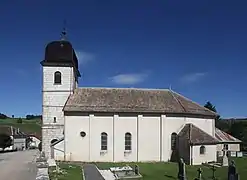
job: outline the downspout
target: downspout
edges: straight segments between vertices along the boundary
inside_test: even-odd
[[[163,144],[162,142],[163,140],[163,135],[162,137],[163,132],[162,134],[163,129],[162,116],[160,116],[160,162],[161,162],[163,157],[162,156],[162,148]]]
[[[137,152],[136,150],[137,156],[137,163],[139,158],[139,156],[138,158],[139,152],[139,123],[140,115],[138,115],[137,118]]]
[[[191,136],[192,132],[191,134],[192,126],[192,124],[190,124],[189,127],[189,140],[190,154],[190,165],[194,164],[193,163],[193,146],[191,140]]]
[[[193,165],[193,146],[190,141],[190,165]]]
[[[117,115],[113,114],[113,138],[112,136],[113,140],[113,162],[115,162],[115,124],[116,116]]]

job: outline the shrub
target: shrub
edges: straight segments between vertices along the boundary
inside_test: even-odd
[[[22,119],[20,118],[18,118],[17,123],[23,124],[22,123]]]

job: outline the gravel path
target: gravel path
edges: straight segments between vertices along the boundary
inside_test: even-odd
[[[98,170],[95,165],[91,164],[85,164],[87,165],[83,165],[83,169],[85,178],[85,180],[105,180],[101,174]]]
[[[35,157],[38,151],[34,150],[26,150],[28,151],[10,152],[4,153],[0,153],[0,180],[33,180],[36,178],[36,174],[37,170],[36,171]]]

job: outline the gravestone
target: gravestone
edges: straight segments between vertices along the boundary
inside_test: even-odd
[[[224,147],[222,151],[223,151],[223,152],[222,166],[228,166],[229,163],[228,162],[227,151]]]
[[[178,179],[181,180],[187,180],[186,176],[185,165],[185,164],[182,158],[181,158],[179,162],[178,163],[178,169],[179,167],[178,172]]]
[[[139,175],[139,166],[136,164],[134,167],[134,169],[135,175]]]
[[[212,168],[212,179],[215,180],[217,179],[215,175],[216,169],[215,165],[213,165]]]
[[[197,176],[198,180],[201,180],[202,173],[202,169],[200,168],[199,167],[197,171],[198,173],[198,178]]]
[[[237,172],[235,164],[235,163],[232,159],[231,163],[228,168],[228,180],[240,180],[239,175]]]

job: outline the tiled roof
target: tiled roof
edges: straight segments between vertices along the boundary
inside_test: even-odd
[[[209,134],[199,128],[193,124],[189,123],[187,123],[179,133],[178,136],[185,138],[188,140],[190,144],[195,145],[212,144],[216,144],[220,142],[215,138]]]
[[[223,131],[217,128],[215,128],[215,136],[219,141],[224,142],[236,142],[241,143],[242,141],[238,139]]]
[[[166,89],[146,89],[124,88],[77,88],[74,92],[69,98],[64,107],[64,111],[85,112],[137,112],[158,113],[191,114],[208,116],[215,117],[217,116],[217,114],[173,91]]]

